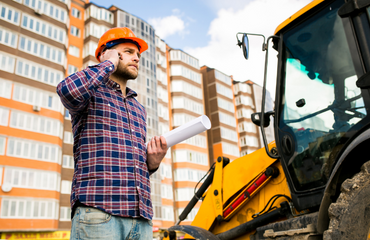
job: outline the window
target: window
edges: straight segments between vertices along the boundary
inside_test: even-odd
[[[231,88],[232,87],[228,88],[218,83],[216,83],[216,87],[217,93],[218,93],[231,99],[233,99],[233,94]]]
[[[15,58],[13,56],[5,54],[6,53],[0,53],[0,70],[1,70],[13,73],[14,72]]]
[[[236,104],[238,105],[243,104],[241,105],[252,106],[250,107],[254,108],[254,106],[252,98],[249,96],[239,96],[235,98]]]
[[[186,181],[199,182],[206,173],[206,171],[203,171],[191,169],[177,169],[174,171],[174,175],[175,181]]]
[[[205,137],[201,135],[198,135],[194,136],[183,141],[182,143],[184,143],[200,147],[206,148],[206,137]]]
[[[183,108],[192,112],[199,113],[197,114],[202,114],[204,113],[203,104],[196,102],[187,98],[181,97],[173,97],[172,100],[172,106],[174,109],[179,108]]]
[[[13,24],[18,25],[19,23],[20,12],[2,3],[1,2],[0,8],[1,6],[0,15],[0,19],[4,20]]]
[[[84,32],[85,37],[92,36],[96,36],[94,37],[100,38],[109,28],[103,25],[98,25],[92,22],[91,22],[85,25],[85,34]]]
[[[11,47],[14,48],[16,48],[17,38],[18,40],[18,35],[15,33],[5,29],[0,28],[0,43]]]
[[[179,50],[173,50],[171,51],[170,52],[170,59],[173,60],[178,60],[186,63],[195,68],[199,69],[199,62],[196,58],[192,57],[189,55]],[[164,47],[163,49],[165,49]]]
[[[0,78],[0,97],[10,99],[11,95],[12,84],[11,82]]]
[[[62,221],[71,221],[71,211],[70,207],[60,207],[60,216],[59,220]]]
[[[7,147],[6,156],[25,158],[26,159],[38,160],[42,161],[60,163],[60,158],[61,150],[59,146],[42,142],[31,141],[22,139],[9,138]]]
[[[191,80],[197,83],[201,84],[201,74],[193,71],[188,68],[185,67],[181,65],[171,65],[171,75],[174,76],[182,76]]]
[[[203,99],[203,95],[201,90],[200,88],[183,81],[182,81],[175,80],[171,82],[171,92],[182,92],[197,98],[201,100]]]
[[[10,127],[20,129],[31,131],[54,136],[59,136],[59,130],[61,127],[61,122],[55,119],[41,116],[24,112],[17,111],[13,110],[11,113],[10,123]]]
[[[108,10],[104,8],[99,8],[93,5],[89,7],[88,11],[87,11],[90,16],[95,18],[99,20],[103,20],[105,21],[113,24],[113,14]]]
[[[254,113],[251,109],[241,108],[243,109],[239,109],[237,112],[237,117],[240,118],[245,118],[250,119],[252,114]]]
[[[80,53],[80,49],[78,47],[71,45],[69,47],[69,54],[75,56],[75,57],[79,57]]]
[[[65,168],[68,168],[73,169],[74,167],[74,163],[73,156],[67,155],[63,155],[63,162],[62,166]]]
[[[35,105],[55,111],[62,112],[63,108],[62,104],[61,104],[59,96],[55,93],[39,90],[41,89],[33,88],[16,83],[15,85],[14,83],[13,94],[13,100],[22,102],[27,104],[34,105]]]
[[[173,197],[173,192],[172,185],[161,184],[161,196],[162,198],[171,199],[172,201]]]
[[[231,86],[231,77],[216,70],[215,71],[215,78]]]
[[[195,119],[197,117],[191,116],[193,115],[175,113],[174,115],[173,113],[173,125],[176,126],[180,126],[190,121]]]
[[[0,107],[0,126],[8,126],[9,110],[5,108]]]
[[[71,144],[73,144],[73,136],[71,132],[69,132],[65,131],[64,134],[64,143]]]
[[[257,131],[256,125],[254,123],[250,122],[242,122],[238,124],[239,133],[240,132],[245,132],[256,133]]]
[[[63,180],[61,182],[61,193],[64,194],[71,194],[71,187],[72,183],[71,181]]]
[[[207,166],[208,164],[208,158],[207,154],[193,151],[187,150],[174,150],[173,153],[173,162],[189,162],[203,165]]]
[[[221,131],[221,136],[222,138],[230,140],[236,142],[238,141],[238,139],[236,131],[232,130],[222,127],[220,127]]]
[[[172,169],[171,165],[167,164],[162,162],[160,165],[160,173],[161,177],[166,178],[172,178]]]
[[[6,138],[2,136],[0,136],[0,155],[4,155],[5,153],[5,146]]]
[[[252,89],[250,85],[246,83],[238,83],[234,85],[234,92],[235,94],[241,91],[242,92],[251,94],[252,93]]]
[[[36,189],[48,190],[59,191],[60,179],[59,174],[55,172],[45,171],[41,171],[32,169],[22,168],[16,168],[6,167],[4,176],[4,183],[8,183],[12,185],[11,186],[19,188]],[[30,151],[30,145],[27,145],[22,151]]]
[[[80,37],[80,29],[74,26],[71,26],[71,28],[70,33],[75,36],[78,37]]]
[[[24,13],[23,12],[22,27],[40,35],[47,37],[56,41],[64,44],[64,40],[66,39],[66,32],[65,30],[61,28],[51,24],[38,18],[35,18],[31,16]]]
[[[233,102],[228,101],[221,98],[217,98],[217,102],[218,106],[219,107],[223,109],[233,113],[235,112],[235,108]]]
[[[62,72],[57,71],[53,69],[45,67],[45,66],[37,64],[33,62],[21,59],[18,59],[16,69],[16,74],[22,76],[41,82],[54,86],[56,86],[62,79]]]
[[[78,71],[78,68],[77,67],[72,65],[68,65],[68,75],[72,74]]]
[[[253,136],[243,136],[245,137],[241,137],[240,140],[241,146],[260,147],[259,146],[259,145],[257,137]]]
[[[76,18],[79,18],[80,20],[81,16],[81,12],[77,9],[73,7],[72,8],[72,16]]]
[[[58,219],[59,204],[56,201],[50,200],[22,199],[17,198],[11,199],[13,198],[3,198],[1,205],[1,218],[26,219]]]
[[[167,206],[162,206],[162,220],[167,221],[174,221],[174,212],[173,207]]]
[[[232,155],[235,156],[239,157],[240,153],[239,152],[239,148],[237,144],[231,144],[223,142],[222,145],[222,150],[224,154]]]
[[[226,113],[220,112],[219,113],[219,118],[220,122],[228,125],[234,127],[236,127],[236,120],[234,116],[235,115],[224,114]]]

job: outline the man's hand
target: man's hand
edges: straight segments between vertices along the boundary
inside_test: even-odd
[[[120,57],[120,53],[115,49],[107,49],[101,53],[100,60],[102,62],[106,60],[110,60],[114,65],[114,72],[116,71],[119,64]]]
[[[154,170],[158,168],[162,160],[166,154],[168,149],[167,146],[166,139],[162,136],[160,137],[156,136],[151,139],[152,140],[148,143],[147,150],[147,160],[148,170],[150,171]]]

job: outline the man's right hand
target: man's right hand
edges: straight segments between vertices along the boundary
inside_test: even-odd
[[[112,72],[115,72],[119,64],[120,57],[119,52],[115,49],[108,49],[102,52],[100,57],[100,61],[103,62],[106,60],[110,60],[114,65],[114,71]]]

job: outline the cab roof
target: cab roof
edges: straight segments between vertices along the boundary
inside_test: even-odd
[[[298,18],[316,6],[326,0],[314,0],[308,4],[290,17],[279,25],[276,29],[274,34],[276,35],[283,29],[289,25],[293,22]]]

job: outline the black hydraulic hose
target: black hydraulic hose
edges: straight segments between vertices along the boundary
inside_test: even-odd
[[[257,228],[272,222],[282,217],[286,216],[286,206],[285,206],[283,207],[282,207],[260,216],[252,220],[242,224],[225,232],[218,234],[217,237],[221,240],[229,240],[234,239],[245,234],[246,233],[256,229]]]
[[[186,218],[190,212],[197,203],[199,199],[203,196],[204,193],[211,184],[213,181],[214,171],[214,167],[210,172],[208,176],[204,182],[195,194],[183,211],[179,217],[179,221],[175,224],[178,225],[179,225],[180,222],[186,219]]]

